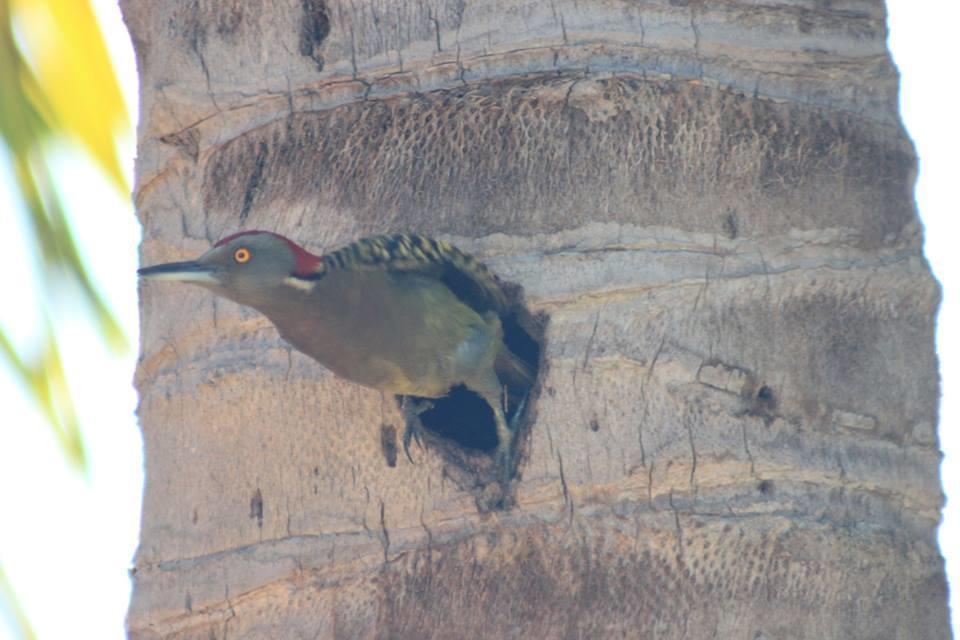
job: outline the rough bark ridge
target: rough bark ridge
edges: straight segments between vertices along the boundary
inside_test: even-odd
[[[415,466],[395,451],[399,415],[390,399],[338,380],[282,343],[263,318],[198,290],[153,286],[143,288],[143,352],[138,373],[148,479],[129,624],[133,638],[385,637],[942,638],[948,635],[944,573],[934,536],[940,510],[933,319],[939,293],[921,254],[921,233],[911,199],[916,160],[896,115],[896,77],[885,48],[885,11],[879,0],[687,1],[554,0],[401,1],[125,0],[122,6],[137,49],[142,86],[136,199],[145,229],[143,255],[148,262],[196,255],[218,237],[241,228],[275,229],[321,251],[367,233],[404,230],[437,234],[480,256],[502,277],[522,285],[531,310],[548,315],[545,368],[524,439],[516,509],[480,514],[472,475],[438,446],[415,452]]]

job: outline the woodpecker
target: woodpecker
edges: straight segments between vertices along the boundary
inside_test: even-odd
[[[364,238],[324,255],[314,255],[288,238],[269,231],[243,231],[224,238],[196,260],[155,265],[137,270],[142,278],[192,283],[262,313],[275,325],[284,340],[341,378],[400,397],[406,424],[403,441],[408,456],[411,437],[419,441],[420,415],[431,403],[409,399],[439,399],[460,384],[483,398],[493,412],[497,436],[496,461],[501,491],[506,495],[512,475],[515,426],[533,382],[533,364],[516,354],[504,342],[503,321],[508,319],[509,305],[500,281],[481,263],[447,243],[419,235],[383,235]],[[515,409],[508,423],[508,407]]]

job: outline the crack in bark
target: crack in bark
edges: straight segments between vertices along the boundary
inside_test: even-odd
[[[572,524],[574,509],[574,505],[566,480],[563,465],[562,456],[558,450],[557,457],[559,468],[559,476],[562,488],[564,503],[569,512],[569,522]]]
[[[668,503],[673,513],[674,518],[675,530],[677,541],[677,558],[680,563],[683,563],[683,532],[679,517],[679,512],[673,500],[673,490],[671,489],[668,495]]]
[[[647,478],[647,501],[649,509],[653,509],[653,476],[655,461],[651,461],[651,463],[648,469]]]
[[[611,299],[630,294],[645,294],[651,291],[676,287],[696,286],[700,288],[697,297],[701,296],[706,283],[702,280],[694,280],[686,279],[653,284],[625,284],[600,291],[575,291],[550,297],[545,296],[534,300],[537,308],[563,307],[588,299],[592,301]],[[888,259],[880,259],[874,264],[870,264],[865,261],[861,262],[849,261],[845,263],[833,264],[821,263],[813,265],[792,265],[775,269],[767,273],[756,270],[750,270],[737,273],[732,273],[724,278],[725,281],[743,280],[759,276],[782,275],[798,272],[815,272],[819,270],[841,272],[848,272],[863,269],[884,268],[914,259],[917,255],[909,250]]]
[[[434,27],[435,34],[436,40],[436,52],[438,53],[442,52],[440,26],[439,21],[436,16],[434,16],[430,7],[428,7],[428,19],[433,23]]]
[[[594,321],[591,333],[588,339],[581,368],[581,369],[586,370],[588,363],[591,349],[598,329],[599,321],[603,309],[601,308],[595,315]]]
[[[695,499],[696,493],[695,475],[697,468],[697,453],[695,445],[691,420],[688,413],[684,420],[684,424],[686,428],[690,447],[692,460],[689,478],[689,483],[691,499]]]
[[[666,339],[666,335],[663,335],[659,344],[653,356],[647,373],[644,380],[649,380],[653,375],[655,368],[657,362],[660,356],[665,345]]]
[[[690,10],[690,19],[689,24],[694,36],[693,52],[698,56],[700,55],[700,43],[701,37],[699,29],[696,24],[695,15],[695,9],[691,5]]]
[[[382,538],[384,561],[385,564],[389,562],[389,558],[390,538],[387,526],[385,520],[385,504],[381,498],[379,501],[379,518]]]
[[[752,476],[756,476],[755,469],[755,462],[752,454],[749,448],[745,421],[741,421],[741,429],[743,440],[743,444],[745,452],[750,462],[750,472]]]

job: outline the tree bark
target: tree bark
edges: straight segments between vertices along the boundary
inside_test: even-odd
[[[522,286],[527,306],[545,322],[543,366],[522,437],[515,507],[501,512],[480,508],[485,457],[432,437],[411,463],[395,449],[401,419],[392,399],[340,380],[282,342],[265,318],[199,290],[152,285],[142,287],[142,355],[137,374],[147,464],[143,519],[128,625],[133,638],[441,638],[496,637],[947,638],[945,569],[934,539],[942,502],[935,430],[938,386],[933,331],[939,290],[922,256],[922,233],[911,196],[917,161],[897,115],[897,79],[885,46],[885,12],[881,1],[529,0],[360,0],[123,0],[138,59],[142,94],[135,198],[144,228],[144,263],[197,256],[219,237],[243,228],[275,229],[318,252],[374,232],[411,231],[439,236],[478,256],[506,280]]]

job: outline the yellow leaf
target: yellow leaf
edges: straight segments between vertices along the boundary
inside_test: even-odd
[[[122,95],[95,14],[87,0],[12,0],[15,20],[38,83],[62,131],[86,148],[124,194],[130,193],[114,141],[117,131],[130,126]]]

